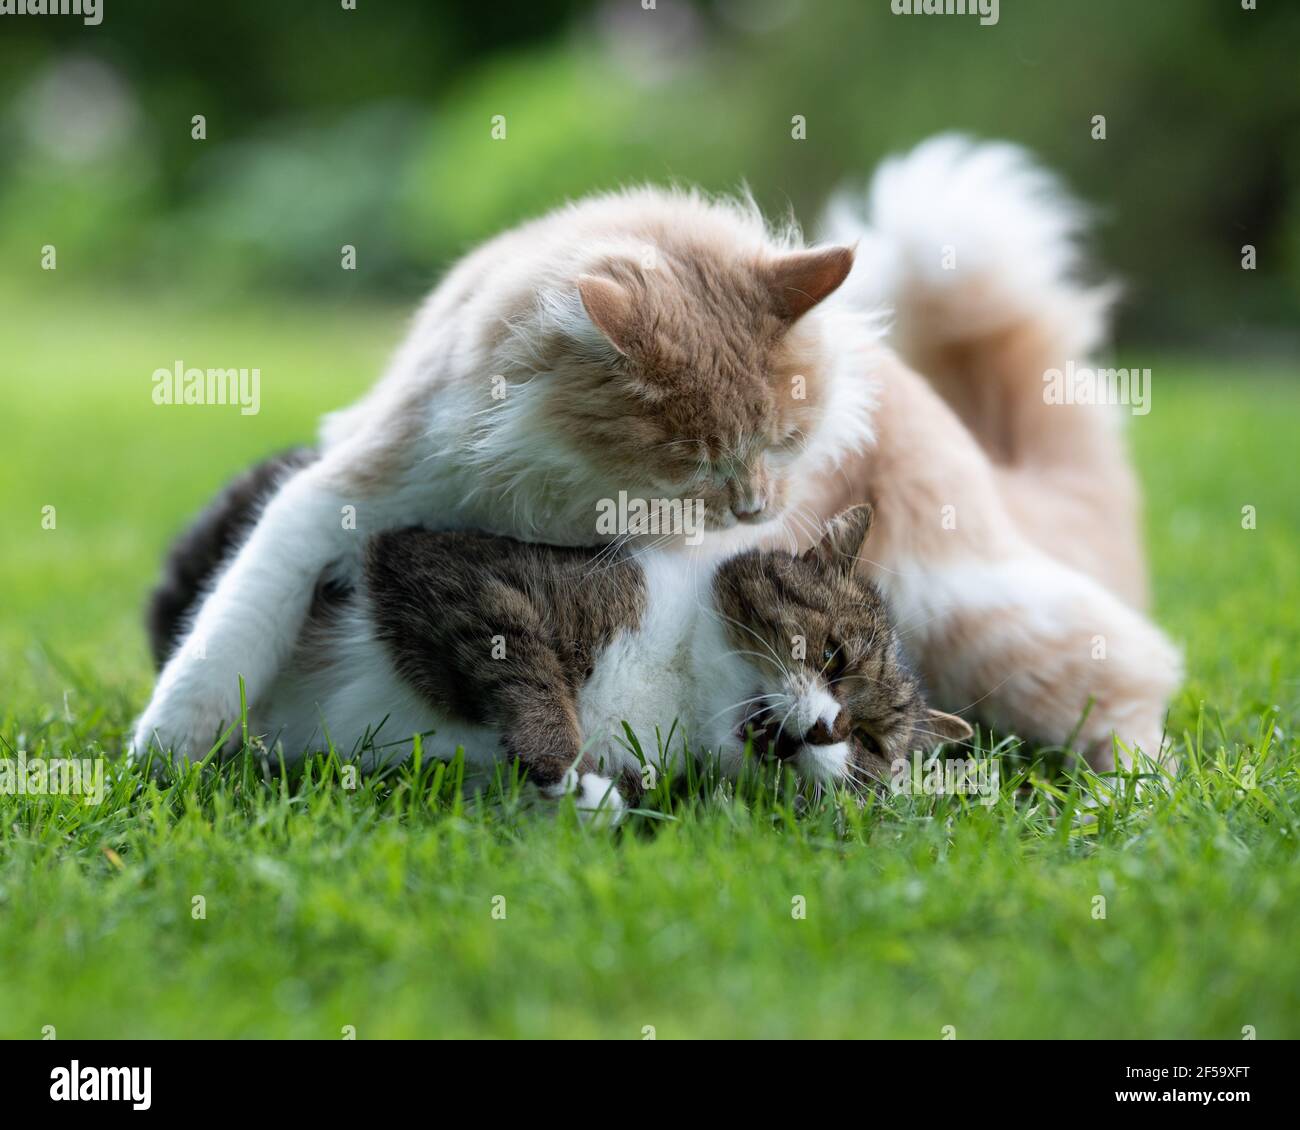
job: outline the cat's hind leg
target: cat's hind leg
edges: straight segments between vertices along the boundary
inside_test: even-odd
[[[880,388],[875,448],[828,480],[820,511],[827,516],[864,497],[874,503],[877,516],[861,558],[865,570],[885,593],[905,648],[923,672],[936,705],[951,712],[969,712],[1004,731],[1054,746],[1074,740],[1096,769],[1112,766],[1111,738],[1159,757],[1165,712],[1181,678],[1181,658],[1162,633],[1141,614],[1083,572],[1040,551],[1026,538],[1005,506],[993,466],[968,431],[926,381],[890,356],[875,366]],[[1090,699],[1092,705],[1081,732],[1075,733]]]

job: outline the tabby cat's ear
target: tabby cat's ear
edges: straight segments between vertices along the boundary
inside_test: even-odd
[[[788,322],[796,320],[836,290],[843,282],[851,270],[854,258],[853,249],[846,247],[834,247],[826,249],[798,251],[782,255],[766,267],[767,281],[778,311]]]
[[[584,308],[591,321],[620,353],[627,354],[634,335],[635,325],[635,310],[632,296],[626,288],[611,279],[597,275],[583,274],[578,277],[578,291]]]
[[[944,743],[965,741],[973,735],[973,729],[966,721],[957,716],[932,709],[928,709],[924,718],[923,727],[925,731],[925,744],[927,748],[932,749]]]
[[[872,521],[873,511],[871,505],[863,503],[844,510],[831,519],[821,540],[804,552],[803,558],[820,568],[835,569],[846,575],[853,573]]]

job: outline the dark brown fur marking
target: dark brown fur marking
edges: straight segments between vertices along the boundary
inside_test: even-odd
[[[556,785],[571,766],[585,772],[599,768],[589,753],[579,759],[583,738],[578,726],[576,695],[589,675],[596,655],[620,630],[636,628],[645,612],[646,594],[641,569],[624,557],[596,567],[590,550],[548,547],[475,533],[436,532],[413,528],[380,534],[370,541],[366,567],[366,585],[379,637],[387,645],[403,678],[433,705],[465,721],[501,729],[506,755],[519,759],[537,785]]]
[[[318,454],[308,447],[287,451],[267,459],[230,481],[170,547],[160,578],[150,596],[146,616],[151,649],[155,665],[160,669],[183,639],[185,619],[220,569],[252,528],[267,501],[290,474],[314,461]]]

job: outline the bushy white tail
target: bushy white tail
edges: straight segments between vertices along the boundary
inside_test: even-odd
[[[820,234],[835,242],[859,241],[856,265],[846,285],[846,298],[865,310],[892,312],[891,342],[909,364],[930,378],[995,457],[1011,463],[1054,448],[1038,444],[1040,428],[1075,427],[1078,421],[1061,415],[1048,419],[1026,408],[1042,402],[1043,372],[1072,360],[1082,365],[1106,337],[1108,313],[1118,288],[1083,282],[1080,243],[1089,213],[1021,148],[1006,142],[979,143],[960,135],[946,134],[925,141],[909,153],[884,161],[865,192],[842,191],[829,203]]]

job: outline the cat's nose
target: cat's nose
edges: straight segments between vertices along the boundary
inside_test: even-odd
[[[831,730],[824,721],[819,719],[804,735],[804,740],[807,744],[816,746],[836,744],[837,739],[833,735]]]
[[[847,715],[844,710],[840,710],[829,726],[823,717],[817,721],[804,735],[804,742],[809,745],[818,746],[838,744],[846,739],[848,735]]]
[[[767,506],[765,497],[760,496],[755,498],[733,504],[732,511],[737,520],[743,522],[755,522],[763,520],[766,514]]]

